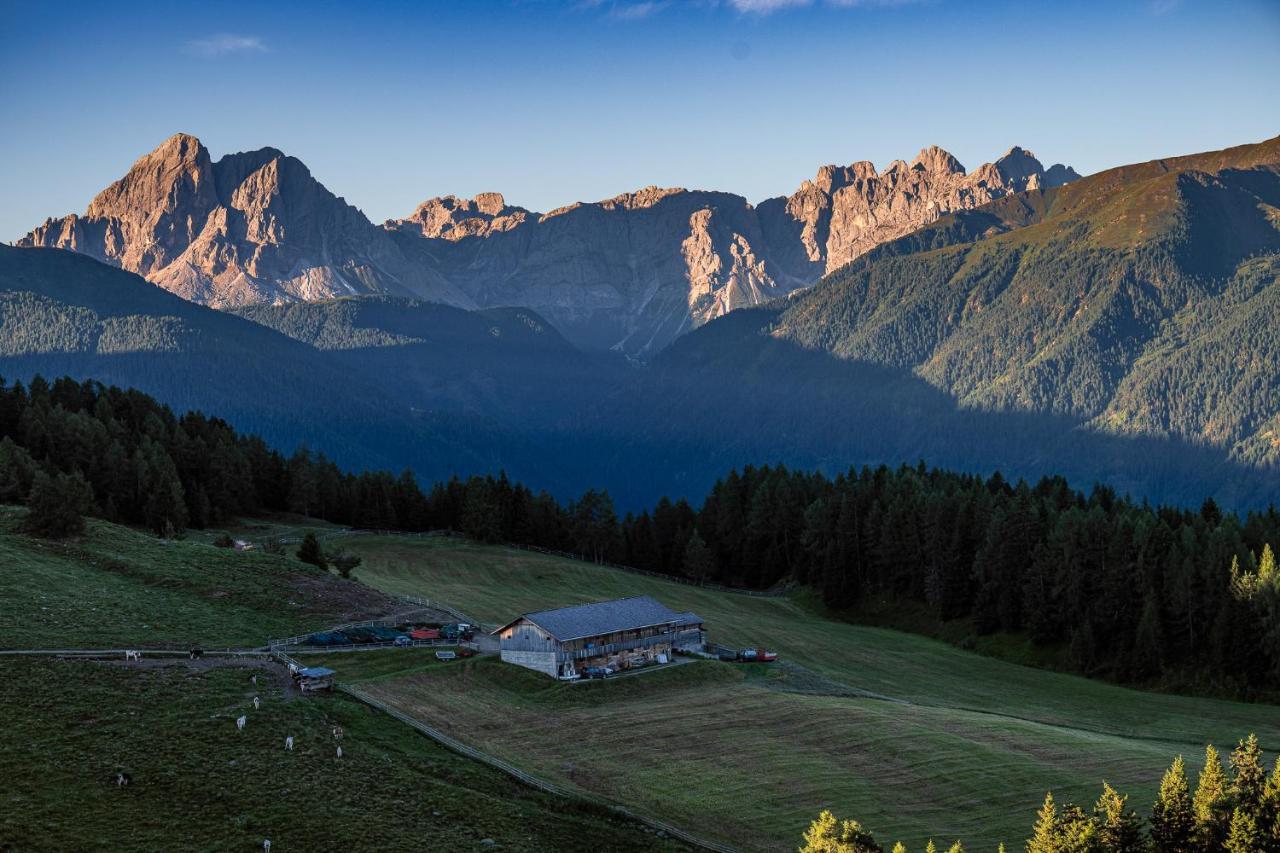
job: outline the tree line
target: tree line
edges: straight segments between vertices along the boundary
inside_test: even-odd
[[[1031,484],[914,466],[865,468],[833,476],[766,466],[733,471],[717,482],[699,506],[663,497],[651,509],[619,515],[607,491],[591,491],[565,502],[499,475],[448,480],[424,490],[410,471],[346,473],[322,454],[301,449],[287,456],[218,419],[195,411],[179,416],[144,393],[94,383],[35,378],[29,385],[0,383],[0,502],[28,502],[33,530],[48,535],[74,534],[84,513],[170,535],[268,512],[293,512],[348,526],[415,531],[452,528],[484,541],[528,544],[686,578],[757,589],[790,583],[808,586],[835,612],[857,608],[870,599],[918,605],[940,623],[961,620],[978,635],[1009,631],[1055,651],[1064,667],[1120,681],[1202,688],[1249,698],[1272,697],[1280,668],[1280,574],[1270,542],[1280,544],[1280,512],[1273,507],[1239,516],[1206,501],[1198,510],[1138,503],[1102,485],[1085,494],[1056,476]]]
[[[1027,853],[1280,853],[1280,758],[1268,776],[1256,737],[1252,735],[1240,742],[1229,756],[1230,773],[1212,744],[1206,748],[1205,762],[1192,793],[1182,756],[1177,756],[1164,775],[1155,801],[1146,819],[1129,807],[1128,798],[1104,782],[1102,793],[1091,809],[1055,801],[1052,792],[1047,794],[1024,848]],[[829,811],[822,812],[804,834],[800,853],[884,853],[884,849],[861,823],[851,819],[839,820]],[[958,840],[946,848],[949,853],[964,853],[963,843]],[[892,847],[892,853],[908,853],[901,841]],[[931,839],[923,850],[934,853],[939,849]]]

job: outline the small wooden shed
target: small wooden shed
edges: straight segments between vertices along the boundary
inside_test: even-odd
[[[325,667],[311,667],[301,669],[297,672],[299,689],[302,693],[333,689],[335,671]]]

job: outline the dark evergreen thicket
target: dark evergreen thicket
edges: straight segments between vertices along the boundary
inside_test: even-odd
[[[50,384],[38,378],[29,385],[0,383],[0,499],[54,507],[64,503],[108,519],[145,526],[161,534],[225,523],[237,516],[285,510],[361,528],[408,530],[454,529],[489,542],[518,542],[696,580],[761,589],[788,582],[808,585],[833,609],[853,608],[867,598],[917,604],[939,620],[967,620],[977,633],[1010,632],[1062,648],[1064,662],[1077,671],[1122,681],[1179,683],[1252,697],[1272,696],[1280,666],[1280,579],[1271,545],[1280,544],[1280,512],[1224,513],[1209,500],[1197,511],[1136,503],[1102,486],[1085,495],[1057,476],[1030,485],[918,467],[864,469],[833,477],[776,467],[749,467],[719,480],[700,507],[663,498],[650,510],[619,518],[607,492],[589,491],[566,504],[500,476],[447,481],[424,492],[410,472],[345,473],[325,457],[302,450],[287,458],[255,436],[240,435],[223,421],[193,412],[181,417],[140,392],[63,379]],[[48,535],[75,533],[75,522],[54,517]]]
[[[1212,745],[1206,748],[1206,760],[1193,796],[1181,755],[1176,758],[1165,774],[1148,820],[1129,804],[1128,798],[1104,782],[1101,796],[1091,809],[1056,801],[1051,792],[1047,794],[1024,848],[1029,853],[1255,853],[1280,853],[1280,758],[1268,776],[1257,739],[1252,735],[1240,741],[1229,757],[1229,775]],[[856,820],[839,820],[829,811],[823,811],[805,833],[800,853],[884,853],[872,834]],[[964,853],[959,840],[949,847],[950,853]],[[906,853],[907,848],[898,842],[892,853]],[[930,840],[926,851],[939,849]]]

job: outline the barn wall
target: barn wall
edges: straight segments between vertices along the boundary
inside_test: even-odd
[[[558,677],[556,655],[554,651],[544,652],[516,651],[503,648],[501,652],[501,661],[521,666],[542,672],[553,677]]]

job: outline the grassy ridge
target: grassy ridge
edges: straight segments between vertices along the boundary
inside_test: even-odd
[[[345,581],[289,558],[261,553],[239,553],[194,541],[162,541],[142,532],[91,519],[86,536],[65,542],[49,542],[20,534],[24,510],[0,507],[0,565],[8,567],[3,583],[4,603],[0,610],[0,648],[137,647],[195,644],[210,646],[261,645],[270,637],[288,636],[366,614],[381,615],[396,607],[388,598],[354,582]]]
[[[537,554],[452,541],[354,540],[349,547],[364,556],[363,580],[388,591],[431,595],[489,622],[545,607],[645,593],[676,609],[693,609],[706,619],[712,639],[734,645],[767,644],[802,669],[780,670],[767,677],[725,665],[698,664],[608,684],[567,686],[486,661],[377,680],[366,688],[448,732],[557,782],[579,786],[755,850],[791,845],[820,806],[856,816],[883,837],[901,838],[917,848],[929,833],[985,847],[1024,838],[1044,791],[1052,788],[1061,798],[1091,802],[1104,779],[1133,795],[1133,802],[1146,810],[1164,768],[1178,752],[1194,762],[1208,740],[1226,746],[1253,730],[1270,751],[1280,746],[1280,708],[1144,693],[977,656],[925,638],[828,621],[797,600],[724,594]],[[858,698],[858,689],[888,695],[904,703]]]
[[[7,781],[0,816],[0,848],[18,850],[162,850],[216,851],[261,849],[262,838],[272,838],[274,850],[480,850],[482,839],[491,838],[508,851],[677,849],[595,809],[532,792],[497,772],[444,750],[400,723],[340,696],[317,699],[290,698],[261,671],[238,666],[197,671],[181,664],[146,671],[101,662],[0,661],[0,682],[23,685],[24,700],[9,708],[0,745],[0,772]],[[343,757],[337,760],[330,731],[335,724],[344,728]],[[113,781],[118,769],[131,773],[133,785],[118,789]],[[236,732],[233,720],[242,712],[250,717],[245,731]],[[263,695],[263,709],[254,712],[250,702],[255,691]],[[287,735],[295,736],[295,752],[281,748]],[[249,673],[259,672],[259,686],[249,685]]]

